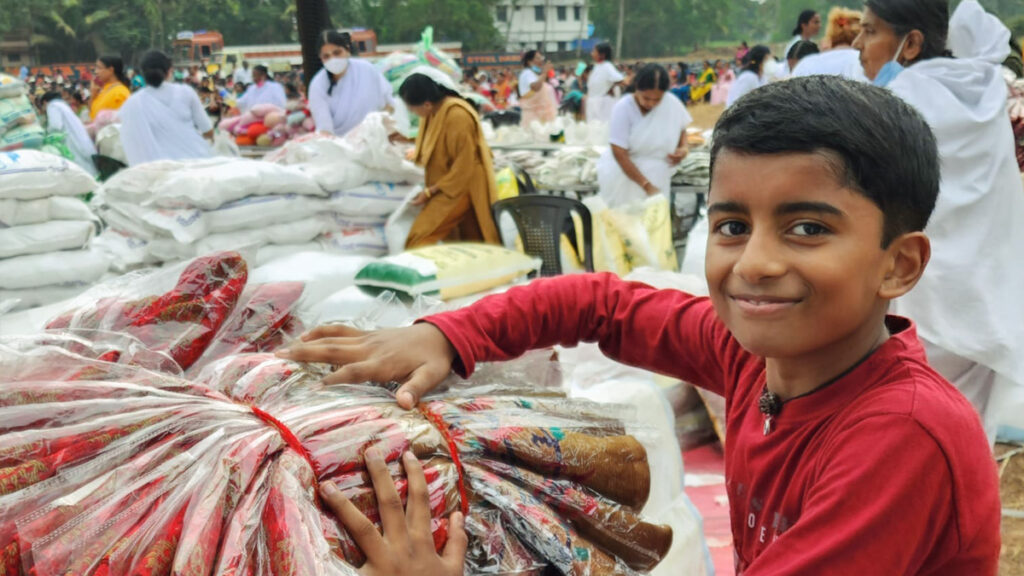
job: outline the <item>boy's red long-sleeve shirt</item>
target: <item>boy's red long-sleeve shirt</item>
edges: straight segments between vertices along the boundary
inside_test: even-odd
[[[456,371],[468,377],[477,362],[507,360],[534,348],[596,341],[606,355],[621,362],[680,378],[725,396],[727,403],[726,477],[738,570],[744,576],[781,575],[995,575],[1000,551],[1000,505],[995,464],[977,414],[960,393],[927,365],[925,354],[910,321],[890,316],[887,321],[892,337],[855,369],[829,386],[786,403],[766,436],[757,403],[765,383],[764,360],[745,352],[718,318],[708,299],[622,281],[611,275],[578,275],[539,281],[484,300],[473,307],[425,319],[443,332],[457,350]]]

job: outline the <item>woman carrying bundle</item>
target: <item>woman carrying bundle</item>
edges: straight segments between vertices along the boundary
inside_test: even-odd
[[[444,240],[479,241],[498,244],[499,238],[490,207],[498,197],[490,150],[483,137],[479,118],[472,106],[455,91],[420,73],[413,73],[401,86],[399,94],[409,111],[421,117],[420,130],[416,141],[415,162],[425,168],[427,187],[413,202],[424,207],[410,231],[406,247],[413,248],[435,244]]]
[[[172,65],[170,58],[160,51],[150,51],[143,58],[141,66],[147,86],[128,99],[119,114],[122,120],[121,137],[127,161],[130,166],[158,160],[179,160],[210,157],[214,154],[208,141],[213,139],[213,125],[195,90],[186,85],[166,82],[171,73]]]
[[[47,117],[47,133],[63,133],[65,137],[65,142],[73,157],[73,161],[95,177],[98,173],[91,157],[97,153],[96,148],[81,120],[57,92],[48,92],[39,99],[41,109]]]

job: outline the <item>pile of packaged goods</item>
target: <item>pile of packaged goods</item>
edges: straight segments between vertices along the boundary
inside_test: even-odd
[[[453,83],[460,83],[464,74],[454,58],[440,50],[433,42],[433,27],[427,27],[421,35],[421,41],[415,46],[415,53],[411,53],[399,51],[394,52],[376,62],[376,67],[392,85],[396,93],[404,80],[418,69],[425,66],[441,72],[450,78]]]
[[[307,110],[288,110],[269,104],[258,104],[249,111],[241,115],[223,119],[218,125],[219,129],[234,136],[237,146],[279,147],[289,140],[315,131],[315,125]]]
[[[303,251],[324,251],[377,256],[388,253],[383,227],[389,215],[418,188],[409,182],[422,181],[422,171],[404,159],[401,150],[388,143],[388,134],[381,115],[374,115],[343,139],[312,134],[291,142],[263,160],[222,157],[195,161],[160,161],[125,169],[104,183],[91,202],[110,227],[97,240],[97,245],[109,254],[116,269],[123,271],[144,265],[177,262],[219,250],[257,247],[257,263]]]
[[[78,166],[62,157],[34,150],[21,150],[0,153],[0,302],[6,302],[5,309],[24,309],[51,303],[75,296],[97,281],[108,271],[108,261],[101,254],[90,249],[90,242],[100,228],[99,220],[78,196],[90,193],[97,185],[94,178]]]
[[[46,135],[44,129],[40,126],[33,106],[27,95],[27,87],[22,81],[12,76],[0,73],[0,150],[13,150],[25,148],[38,149],[42,147]]]
[[[506,365],[483,366],[469,382],[455,383],[425,398],[415,411],[400,410],[389,390],[376,386],[328,386],[320,383],[327,367],[298,365],[266,353],[304,329],[291,312],[303,297],[302,283],[248,284],[246,263],[237,253],[219,253],[181,266],[176,284],[167,280],[168,272],[113,288],[50,321],[48,333],[0,341],[2,419],[0,423],[0,567],[4,574],[64,575],[153,574],[355,574],[365,556],[316,498],[316,483],[331,480],[373,521],[380,522],[362,454],[371,446],[383,454],[404,499],[406,484],[398,459],[410,450],[424,462],[436,545],[446,541],[449,515],[458,509],[467,512],[467,574],[632,574],[654,568],[673,545],[670,527],[646,522],[637,513],[649,496],[652,477],[646,449],[624,429],[625,410],[561,396],[558,367],[546,353]]]
[[[298,168],[311,177],[328,195],[324,215],[334,228],[321,239],[326,250],[382,256],[389,251],[384,227],[391,215],[422,189],[423,171],[405,158],[405,149],[388,141],[395,127],[392,118],[382,113],[372,113],[356,128],[341,138],[314,134],[297,139],[265,157],[267,161]]]
[[[320,214],[326,193],[300,169],[253,160],[221,157],[194,161],[158,161],[124,169],[102,185],[92,200],[93,206],[109,226],[97,240],[97,245],[109,254],[116,270],[126,270],[142,265],[182,261],[217,250],[247,246],[293,246],[309,244],[328,229],[328,223]]]

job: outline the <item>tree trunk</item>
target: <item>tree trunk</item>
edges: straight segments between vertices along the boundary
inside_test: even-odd
[[[302,46],[304,79],[307,89],[313,77],[323,66],[319,56],[319,36],[321,31],[332,27],[328,8],[326,0],[296,0],[296,20],[299,40]]]
[[[622,57],[622,43],[625,20],[625,0],[620,0],[619,5],[619,18],[616,44],[615,55],[620,58]]]

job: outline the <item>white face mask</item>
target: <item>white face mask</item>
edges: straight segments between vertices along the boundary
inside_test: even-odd
[[[336,58],[331,58],[324,63],[324,67],[332,74],[340,74],[347,70],[349,63],[349,58]]]

